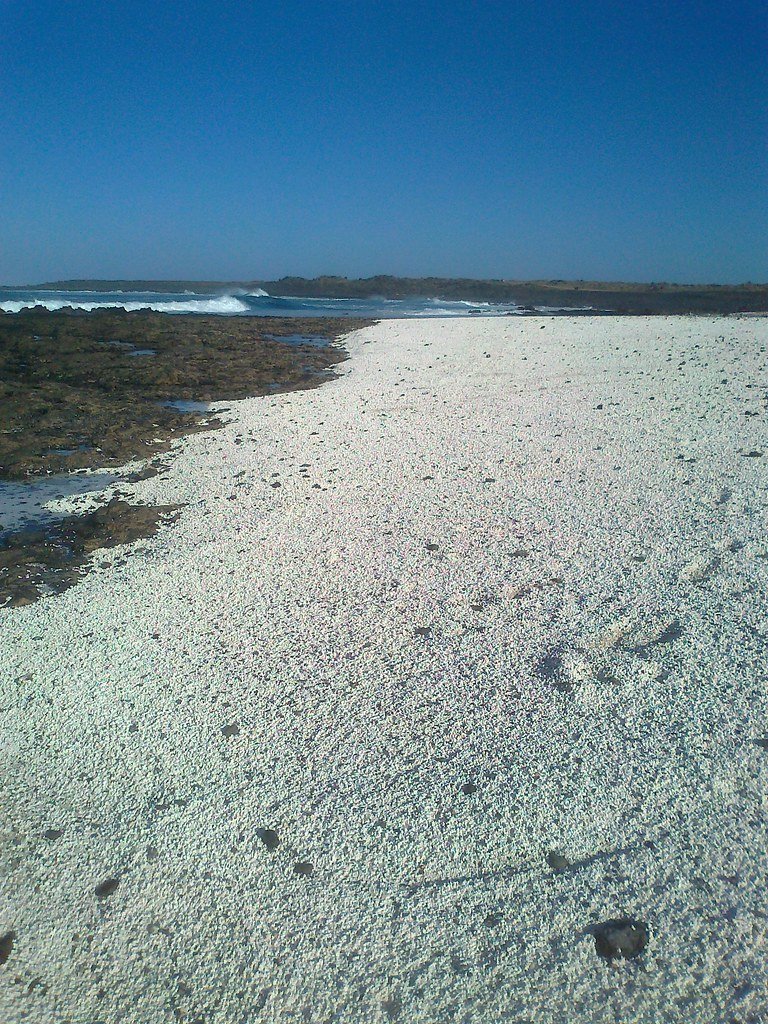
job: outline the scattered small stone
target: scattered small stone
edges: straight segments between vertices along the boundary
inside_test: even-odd
[[[63,835],[64,829],[55,829],[51,828],[53,829],[48,829],[43,832],[43,837],[47,840],[54,841],[59,839]]]
[[[399,999],[395,998],[390,998],[382,1001],[381,1005],[382,1009],[389,1020],[396,1020],[399,1016],[402,1009],[402,1005]]]
[[[222,727],[221,730],[222,735],[227,738],[239,735],[240,731],[240,727],[238,723],[232,723]]]
[[[314,869],[312,864],[308,862],[299,862],[294,865],[294,874],[301,876],[310,876],[313,872]]]
[[[483,923],[487,927],[497,927],[501,923],[502,919],[501,915],[494,913],[489,913],[485,918]]]
[[[570,867],[571,862],[563,855],[556,851],[553,850],[546,853],[546,861],[548,866],[556,872],[560,872]]]
[[[534,673],[538,678],[553,684],[556,689],[562,692],[566,692],[572,689],[572,685],[565,672],[561,652],[554,650],[544,655],[534,666]]]
[[[94,891],[97,898],[102,899],[109,897],[116,891],[119,885],[119,878],[108,878],[95,887]]]
[[[16,935],[15,931],[9,931],[0,937],[0,965],[5,964],[12,952]]]
[[[596,951],[599,956],[610,961],[614,959],[633,959],[639,956],[647,946],[648,940],[648,926],[644,923],[628,918],[610,919],[598,925],[593,930]]]
[[[151,863],[157,861],[159,857],[159,853],[156,847],[152,846],[148,846],[146,850],[146,860]]]
[[[256,836],[261,840],[268,850],[273,851],[278,847],[280,840],[278,834],[275,830],[268,828],[256,828]]]

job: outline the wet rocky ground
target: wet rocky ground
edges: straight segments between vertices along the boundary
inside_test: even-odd
[[[19,497],[19,480],[30,496],[43,478],[126,464],[135,459],[152,460],[132,480],[157,472],[158,462],[176,438],[193,431],[215,429],[221,422],[207,413],[207,403],[312,387],[326,380],[346,354],[333,340],[363,325],[364,321],[325,319],[226,318],[213,316],[174,316],[148,312],[102,311],[88,314],[36,310],[0,316],[0,400],[3,412],[0,440],[0,560],[0,606],[24,604],[72,585],[83,574],[92,551],[133,541],[154,532],[175,509],[140,506],[116,499],[84,515],[55,516],[34,513],[34,501]]]
[[[33,311],[0,315],[0,400],[4,414],[0,438],[0,479],[21,479],[29,475],[117,465],[164,450],[174,438],[197,428],[200,415],[162,404],[183,400],[207,403],[315,386],[346,356],[342,349],[325,344],[366,323],[362,321],[316,318],[310,319],[242,318],[187,315],[183,317],[149,312],[104,311],[89,313]]]
[[[136,505],[114,498],[104,506],[84,515],[73,515],[45,524],[35,524],[0,535],[0,604],[13,607],[32,603],[45,594],[59,593],[76,583],[86,570],[89,557],[96,550],[115,547],[154,534],[162,522],[172,521],[177,510],[174,506],[156,506]]]

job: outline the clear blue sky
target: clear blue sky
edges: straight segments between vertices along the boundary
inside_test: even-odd
[[[0,282],[18,283],[65,277],[164,277],[240,279],[335,273],[351,277],[375,274],[711,281],[768,281],[768,32],[765,0],[623,2],[616,0],[489,2],[217,2],[0,0]]]

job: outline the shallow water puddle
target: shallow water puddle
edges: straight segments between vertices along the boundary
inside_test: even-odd
[[[211,410],[211,402],[188,400],[174,400],[172,401],[165,401],[158,403],[161,407],[177,410],[176,411],[185,413],[208,412]]]
[[[49,522],[28,524],[22,529],[5,531],[0,537],[0,607],[11,607],[30,604],[47,595],[60,593],[76,583],[90,567],[90,556],[96,551],[132,542],[153,535],[163,523],[173,521],[179,510],[179,506],[152,506],[134,505],[115,498],[89,512],[56,518]]]
[[[20,482],[12,481],[0,482],[0,534],[31,525],[45,525],[63,519],[66,514],[47,507],[54,502],[94,492],[100,492],[121,479],[117,474],[108,473],[79,473],[51,475]]]
[[[329,339],[319,335],[305,334],[299,334],[277,335],[268,334],[264,336],[269,340],[287,344],[293,346],[298,346],[307,345],[312,347],[323,348],[327,347],[330,343]]]

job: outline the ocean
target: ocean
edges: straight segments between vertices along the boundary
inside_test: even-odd
[[[464,301],[450,301],[432,298],[387,299],[380,297],[361,299],[315,298],[271,295],[259,289],[253,291],[233,290],[222,294],[118,291],[111,292],[46,290],[38,289],[0,289],[0,311],[10,313],[41,306],[49,310],[71,309],[87,311],[99,309],[150,310],[174,314],[208,314],[229,316],[311,317],[402,318],[522,315],[531,312],[531,307],[522,307],[514,303],[488,303]],[[592,312],[591,307],[557,307],[539,306],[534,310],[543,314]]]

